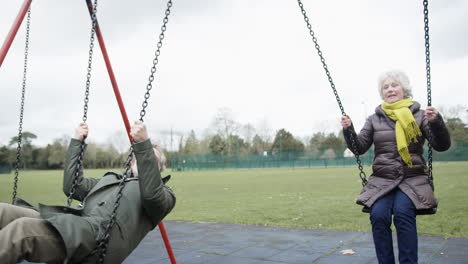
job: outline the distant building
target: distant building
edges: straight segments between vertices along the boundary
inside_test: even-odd
[[[354,157],[354,155],[350,149],[349,151],[348,147],[344,152],[343,155],[345,158],[348,157]]]
[[[331,148],[327,149],[326,149],[322,155],[321,154],[320,159],[336,159],[336,155],[335,151]]]

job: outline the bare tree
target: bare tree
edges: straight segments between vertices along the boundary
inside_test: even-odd
[[[181,153],[183,151],[184,137],[185,136],[181,135],[179,137],[178,152]]]
[[[191,130],[186,140],[185,141],[184,150],[183,152],[187,154],[192,154],[199,153],[200,149],[200,144],[198,140],[194,131],[195,130]]]
[[[162,146],[166,149],[170,151],[175,151],[176,139],[176,137],[179,137],[185,134],[184,132],[174,129],[172,127],[169,129],[164,129],[159,131],[160,137],[162,138],[158,139],[162,142]]]
[[[463,121],[463,122],[468,123],[468,106],[466,106],[458,104],[458,105],[446,107],[447,106],[438,106],[437,108],[438,110],[442,115],[445,119],[454,118],[458,118]]]
[[[130,146],[129,138],[128,137],[127,133],[121,130],[120,130],[113,133],[108,140],[108,143],[112,145],[119,153],[123,153],[128,151]]]
[[[210,153],[211,151],[209,145],[213,136],[213,132],[211,129],[207,128],[206,127],[202,134],[202,137],[200,141],[200,153]]]
[[[256,132],[255,129],[252,124],[248,123],[247,124],[243,126],[241,132],[242,130],[242,136],[243,136],[246,143],[250,144],[252,143],[252,139]]]
[[[230,144],[231,136],[237,134],[241,125],[235,120],[234,114],[230,108],[223,107],[218,109],[217,113],[213,121],[213,125],[217,134],[221,136],[223,140],[227,143],[228,148],[226,153],[231,153],[231,148],[229,147],[233,144]]]
[[[264,145],[261,147],[264,149],[266,149],[268,145],[272,143],[272,140],[273,130],[270,125],[267,119],[265,118],[258,122],[257,129],[257,134],[261,139]]]
[[[449,107],[448,111],[449,117],[454,118],[460,118],[464,117],[467,109],[467,107],[462,105],[457,105]]]

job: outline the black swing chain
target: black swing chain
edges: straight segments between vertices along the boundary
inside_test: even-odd
[[[125,186],[125,183],[129,175],[130,166],[133,156],[133,149],[131,146],[130,149],[129,154],[125,163],[125,167],[123,175],[123,178],[119,184],[119,188],[113,210],[111,214],[111,217],[106,227],[105,232],[103,236],[98,242],[97,247],[100,251],[99,257],[96,263],[102,264],[107,253],[107,246],[110,238],[110,234],[116,220],[117,210],[120,204],[120,200],[123,195],[123,191]],[[150,92],[152,88],[152,83],[155,79],[154,74],[156,73],[159,60],[160,51],[163,45],[162,42],[165,37],[165,32],[167,28],[167,24],[169,20],[169,15],[171,14],[172,0],[167,1],[167,7],[165,11],[165,16],[163,19],[163,24],[161,27],[161,31],[157,45],[157,49],[155,52],[155,57],[153,60],[153,64],[151,68],[151,72],[149,78],[149,82],[146,88],[146,92],[144,96],[144,100],[142,104],[142,109],[140,112],[140,119],[142,122],[146,112],[146,108],[148,105],[148,100],[150,96]],[[91,255],[95,253],[95,249],[91,254]]]
[[[430,54],[429,31],[429,21],[428,0],[423,0],[424,12],[424,21],[425,43],[426,67],[427,90],[428,102],[428,106],[432,106],[431,89],[431,79],[430,58]],[[432,145],[431,147],[432,135],[431,131],[429,128],[428,139],[428,158],[429,178],[429,182],[433,191],[434,189],[432,168]]]
[[[342,103],[340,99],[334,83],[327,65],[324,58],[311,24],[301,1],[302,0],[297,0],[305,21],[308,29],[316,48],[319,57],[326,74],[329,82],[334,94],[342,115],[346,116]],[[359,171],[359,175],[362,181],[362,186],[364,186],[368,183],[366,177],[359,155],[357,155],[357,146],[355,136],[354,134],[351,134],[350,139],[352,148],[358,165]]]
[[[140,120],[143,121],[143,119],[146,113],[146,108],[148,104],[147,100],[148,100],[150,96],[150,92],[152,88],[152,83],[154,80],[154,74],[156,73],[157,69],[157,65],[159,62],[160,50],[162,46],[162,42],[165,37],[165,32],[167,28],[167,24],[169,20],[170,10],[172,6],[172,0],[167,1],[167,8],[165,11],[165,16],[163,19],[163,24],[161,27],[161,33],[160,33],[158,38],[157,49],[154,54],[155,54],[155,58],[153,60],[153,64],[151,68],[151,72],[149,78],[148,77],[149,82],[146,88],[147,90],[144,96],[144,100],[142,104],[142,109],[140,112]]]
[[[87,120],[88,105],[89,99],[89,92],[91,80],[92,64],[93,53],[94,47],[95,33],[95,29],[97,22],[96,16],[97,8],[97,0],[94,1],[94,6],[92,10],[92,16],[91,14],[92,22],[91,36],[90,38],[89,51],[87,71],[86,80],[86,84],[84,104],[84,111],[82,120],[85,124]],[[86,145],[85,142],[85,138],[83,138],[82,142],[81,140],[80,152],[77,163],[77,166],[75,170],[74,177],[68,198],[67,199],[67,205],[70,206],[73,200],[73,196],[76,190],[77,180],[78,182],[79,175],[82,171],[84,155]]]
[[[31,8],[29,7],[27,15],[26,34],[25,41],[24,64],[23,72],[22,87],[21,97],[20,112],[19,124],[18,135],[18,142],[16,155],[15,168],[15,173],[13,190],[12,199],[12,204],[16,200],[18,181],[19,175],[19,168],[21,159],[21,154],[22,132],[23,119],[24,109],[25,97],[25,93],[27,78],[27,69],[28,61],[29,43],[31,11]]]
[[[102,264],[107,254],[107,246],[110,239],[110,234],[116,220],[117,210],[120,205],[120,200],[123,195],[123,191],[125,187],[125,184],[129,174],[130,166],[133,156],[133,150],[130,146],[130,151],[125,163],[125,168],[123,173],[123,177],[119,183],[118,189],[119,188],[109,222],[107,223],[105,231],[102,237],[97,241],[96,248],[91,252],[89,256],[94,255],[99,250],[99,256],[96,262]]]

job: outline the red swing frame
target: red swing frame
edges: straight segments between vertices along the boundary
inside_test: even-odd
[[[106,66],[113,89],[121,114],[127,133],[130,143],[132,142],[132,138],[130,134],[130,124],[120,93],[118,86],[112,67],[99,25],[96,18],[96,24],[95,31]],[[23,20],[33,0],[24,0],[23,4],[1,48],[0,49],[0,67],[1,67],[10,47]],[[172,264],[176,264],[176,260],[163,222],[161,221],[158,225],[163,240],[171,262]],[[85,0],[91,16],[93,7],[91,1],[92,0]]]

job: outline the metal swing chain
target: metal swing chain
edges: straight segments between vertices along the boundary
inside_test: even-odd
[[[163,19],[163,24],[161,27],[161,32],[159,35],[159,40],[157,44],[157,49],[155,52],[155,57],[153,60],[153,64],[151,68],[151,73],[149,77],[149,83],[148,83],[146,88],[147,90],[144,96],[144,100],[142,104],[142,109],[140,112],[140,120],[143,121],[143,117],[145,116],[146,112],[146,108],[148,105],[147,99],[148,100],[150,96],[150,92],[152,88],[152,83],[154,80],[154,74],[156,73],[157,69],[157,65],[159,62],[160,50],[162,46],[162,42],[165,37],[165,35],[164,34],[167,28],[168,18],[170,14],[170,9],[172,6],[172,0],[167,1],[167,8],[165,12],[165,16]]]
[[[432,106],[431,89],[431,79],[430,58],[430,54],[429,31],[429,20],[428,13],[429,15],[428,6],[428,0],[423,0],[424,12],[424,21],[425,43],[426,66],[427,91],[428,101],[428,106]],[[428,156],[429,178],[429,183],[434,191],[433,177],[432,168],[432,147],[431,143],[432,139],[432,134],[429,128],[428,139]]]
[[[334,83],[324,58],[316,37],[311,25],[308,17],[301,1],[302,0],[297,0],[300,8],[308,29],[316,48],[319,57],[326,74],[329,82],[334,94],[339,107],[343,116],[346,116],[342,103],[340,99]],[[357,148],[356,139],[353,133],[350,138],[351,144],[352,149],[353,147],[353,154],[355,155],[356,161],[358,165],[359,171],[359,175],[362,181],[362,186],[366,186],[367,182],[366,176],[359,156],[360,155],[354,154],[357,153]]]
[[[22,91],[20,109],[19,127],[18,132],[18,142],[16,155],[15,168],[15,173],[13,190],[12,199],[12,204],[16,200],[18,182],[19,174],[19,168],[21,153],[22,134],[23,116],[24,112],[25,92],[27,77],[28,54],[29,50],[29,39],[31,11],[31,8],[29,7],[27,15],[26,33],[25,42],[24,65],[23,72],[22,87]]]
[[[100,264],[104,263],[104,259],[107,253],[107,247],[110,237],[110,233],[114,225],[116,220],[117,210],[120,204],[120,200],[123,195],[123,190],[125,187],[125,182],[128,177],[130,168],[130,164],[133,157],[133,149],[134,148],[130,147],[130,152],[128,156],[125,164],[125,168],[123,178],[119,184],[119,188],[113,210],[111,214],[111,217],[108,223],[103,237],[98,241],[97,247],[100,251],[99,257],[97,262]],[[149,82],[146,87],[146,92],[144,96],[144,100],[142,104],[142,109],[140,112],[140,119],[142,122],[146,112],[146,108],[148,105],[148,100],[150,96],[150,92],[152,88],[152,83],[155,78],[154,76],[157,70],[157,65],[159,61],[160,51],[163,45],[162,42],[165,37],[165,33],[167,28],[167,24],[169,20],[169,15],[171,14],[172,0],[167,1],[167,7],[165,11],[165,16],[163,19],[163,24],[161,27],[161,31],[157,45],[157,49],[155,52],[155,57],[153,60],[153,64],[151,68],[151,72],[149,78]]]
[[[92,25],[89,49],[88,63],[87,70],[85,95],[84,104],[84,111],[82,120],[85,124],[87,120],[88,105],[89,99],[89,92],[91,79],[92,63],[94,45],[95,33],[95,29],[97,21],[96,19],[97,5],[97,0],[95,0],[93,9],[91,17],[92,19]],[[80,153],[78,157],[77,166],[75,170],[74,177],[69,195],[67,199],[67,205],[70,207],[73,200],[73,196],[76,190],[77,181],[82,170],[85,148],[85,138],[82,139],[80,149]]]
[[[96,248],[91,252],[89,256],[94,254],[99,250],[99,256],[96,263],[102,264],[107,254],[107,249],[108,243],[110,239],[110,234],[113,227],[116,221],[117,210],[120,205],[120,200],[123,195],[123,191],[125,187],[126,180],[127,180],[133,155],[133,150],[130,146],[130,152],[126,159],[124,172],[123,177],[119,183],[119,189],[117,193],[116,198],[109,222],[107,223],[105,231],[103,237],[97,241]]]

